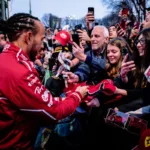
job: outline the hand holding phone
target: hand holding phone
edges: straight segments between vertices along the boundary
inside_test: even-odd
[[[117,31],[119,31],[121,28],[120,24],[118,22],[115,26]]]
[[[95,25],[93,23],[95,19],[94,16],[94,7],[88,7],[88,12],[86,16],[86,21],[87,27],[90,31],[93,27]]]
[[[94,15],[94,7],[88,7],[88,13],[90,13]]]

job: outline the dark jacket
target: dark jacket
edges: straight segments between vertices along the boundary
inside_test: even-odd
[[[79,82],[88,81],[90,83],[96,84],[100,82],[102,80],[107,78],[107,74],[105,68],[106,64],[106,60],[104,54],[105,53],[102,53],[98,56],[96,56],[92,50],[91,50],[86,53],[87,57],[84,63],[81,63],[75,72],[75,74],[79,76]]]

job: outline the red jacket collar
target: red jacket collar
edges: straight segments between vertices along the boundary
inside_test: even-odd
[[[17,56],[17,59],[24,61],[30,61],[30,58],[29,57],[22,49],[15,45],[9,42],[7,42],[7,43],[4,47],[3,52],[13,51],[13,52],[17,53],[16,58]]]
[[[5,45],[5,46],[3,50],[4,54],[5,52],[8,53],[6,52],[11,52],[15,53],[17,61],[18,61],[26,65],[30,71],[34,71],[35,70],[35,66],[33,62],[32,62],[27,54],[20,48],[13,44],[9,42]]]

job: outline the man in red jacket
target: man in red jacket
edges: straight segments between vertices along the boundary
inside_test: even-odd
[[[84,98],[87,92],[87,86],[78,87],[75,91],[64,100],[61,100],[61,98],[54,98],[51,94],[41,83],[37,72],[32,61],[34,60],[38,50],[40,50],[44,36],[44,27],[40,21],[36,18],[28,14],[20,13],[14,15],[4,22],[0,21],[0,28],[5,31],[9,39],[10,43],[6,44],[3,51],[0,55],[0,120],[0,149],[33,149],[33,145],[36,134],[36,129],[38,125],[48,125],[66,117],[74,112],[76,108],[80,103],[82,98]]]

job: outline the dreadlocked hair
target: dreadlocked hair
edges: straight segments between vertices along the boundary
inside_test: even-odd
[[[30,30],[32,31],[34,35],[36,34],[38,29],[37,28],[34,21],[36,20],[40,20],[37,18],[32,16],[32,15],[24,13],[18,13],[16,14],[15,14],[9,18],[9,19],[5,21],[1,19],[0,22],[0,28],[6,35],[7,33],[8,38],[10,42],[17,40],[21,34],[25,31],[29,31]]]

